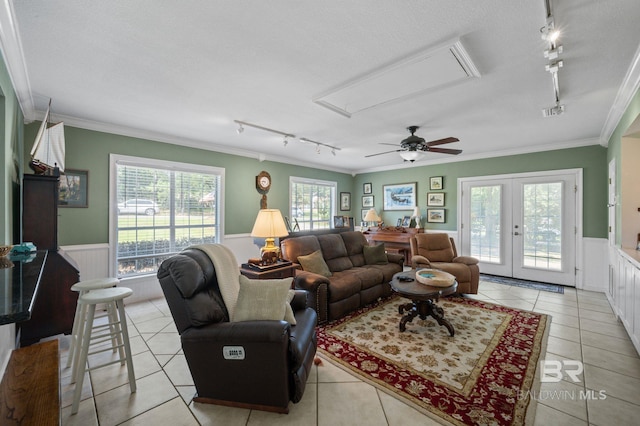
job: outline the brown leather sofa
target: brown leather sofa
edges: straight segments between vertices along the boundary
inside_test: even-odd
[[[414,269],[419,268],[430,268],[442,270],[455,276],[458,283],[457,292],[463,294],[477,294],[479,282],[479,272],[478,259],[467,256],[458,256],[454,240],[445,233],[425,233],[423,234],[417,234],[410,240],[412,256],[412,266]]]
[[[363,248],[369,245],[365,237],[360,231],[345,232],[295,237],[290,237],[281,241],[282,258],[298,263],[298,258],[320,250],[331,274],[329,277],[302,270],[296,270],[295,287],[309,291],[309,305],[316,309],[319,323],[337,319],[384,296],[391,295],[390,282],[394,274],[403,270],[404,256],[390,253],[386,255],[387,264],[366,264]]]
[[[157,274],[180,336],[183,350],[197,391],[194,401],[288,413],[289,400],[296,403],[302,398],[316,352],[317,340],[315,329],[317,317],[316,312],[307,306],[307,292],[298,289],[291,303],[297,325],[284,321],[255,321],[229,322],[229,315],[221,295],[214,265],[208,256],[202,251],[192,248],[185,250],[163,262]],[[242,346],[245,359],[225,359],[225,353]]]

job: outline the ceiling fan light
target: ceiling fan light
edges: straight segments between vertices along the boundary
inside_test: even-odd
[[[423,154],[422,152],[414,151],[404,151],[400,152],[400,155],[403,159],[405,161],[413,162],[422,158]]]

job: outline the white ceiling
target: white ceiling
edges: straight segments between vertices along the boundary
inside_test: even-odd
[[[137,136],[225,152],[352,173],[406,167],[397,153],[365,158],[365,155],[394,149],[379,143],[398,143],[407,136],[406,126],[421,125],[418,135],[428,140],[454,136],[461,141],[444,147],[465,150],[458,157],[430,153],[416,165],[601,143],[605,143],[624,108],[625,93],[637,89],[637,82],[627,75],[637,57],[640,40],[640,0],[552,0],[556,26],[562,30],[564,67],[559,70],[560,98],[567,111],[561,116],[543,118],[541,110],[554,105],[552,82],[542,51],[548,46],[539,35],[546,18],[543,0],[436,1],[432,0],[379,1],[310,1],[118,0],[4,0],[0,16],[2,49],[27,121],[41,117],[51,97],[53,118],[75,126]],[[315,98],[357,77],[459,39],[481,76],[360,111],[348,118],[313,102]],[[293,140],[285,149],[281,136],[250,128],[238,136],[234,120],[242,120],[341,148],[334,157],[329,150]],[[424,87],[424,81],[405,81],[408,86]]]

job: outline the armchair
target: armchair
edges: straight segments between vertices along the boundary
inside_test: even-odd
[[[306,305],[306,290],[296,290],[291,304],[296,325],[283,320],[264,320],[231,322],[220,288],[229,285],[221,281],[225,273],[218,271],[207,253],[196,248],[189,248],[164,261],[158,271],[157,275],[180,336],[184,354],[196,388],[195,402],[201,402],[287,413],[289,401],[296,403],[302,398],[315,355],[317,342],[315,330],[317,313]],[[234,264],[230,270],[235,272],[238,264]]]
[[[458,283],[458,293],[477,294],[479,282],[479,274],[478,259],[466,256],[458,256],[454,241],[445,233],[425,233],[423,234],[416,234],[410,241],[412,257],[411,261],[413,269],[420,268],[430,268],[443,270],[455,276]]]

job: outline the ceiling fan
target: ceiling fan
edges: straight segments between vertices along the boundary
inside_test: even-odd
[[[414,134],[420,126],[410,126],[406,128],[412,135],[401,141],[400,145],[400,149],[374,154],[367,155],[364,157],[371,157],[395,152],[399,152],[401,157],[406,161],[413,162],[421,157],[423,152],[427,151],[431,152],[456,155],[462,153],[462,150],[456,149],[438,148],[434,146],[460,141],[459,138],[451,137],[426,142],[425,139],[414,135]],[[387,144],[383,143],[381,144],[397,146],[396,144]]]

